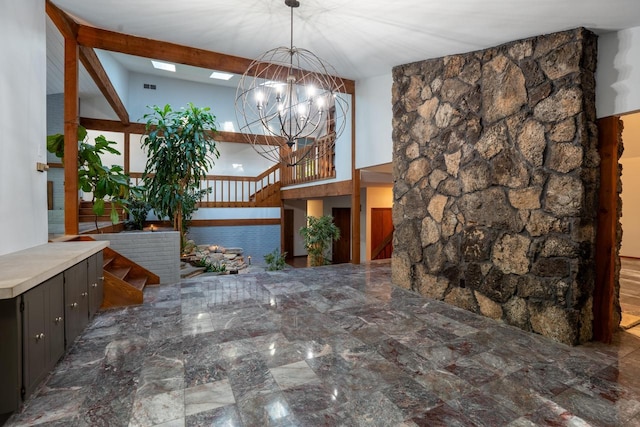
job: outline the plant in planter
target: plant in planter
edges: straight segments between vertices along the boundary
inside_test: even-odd
[[[326,253],[333,241],[340,239],[340,231],[333,221],[333,217],[329,215],[319,217],[307,216],[307,225],[300,228],[299,233],[303,239],[305,249],[308,254],[311,267],[325,265],[331,263],[326,258]]]
[[[157,106],[151,107],[153,112],[145,114],[146,130],[141,146],[147,151],[148,157],[143,177],[148,193],[148,200],[159,217],[168,217],[172,219],[174,229],[180,232],[182,249],[185,243],[185,235],[184,220],[189,218],[197,208],[197,201],[210,190],[200,190],[200,184],[214,164],[213,158],[219,158],[219,152],[213,139],[216,129],[215,116],[210,113],[208,108],[199,108],[190,103],[187,107],[179,110],[173,110],[169,104],[162,108]]]
[[[131,186],[129,176],[125,174],[122,167],[118,165],[106,166],[102,164],[101,155],[107,153],[118,155],[122,154],[111,146],[117,144],[113,141],[109,141],[102,135],[95,138],[93,144],[87,142],[87,131],[83,126],[78,126],[78,188],[87,193],[92,193],[92,197],[95,226],[98,230],[98,216],[103,215],[105,211],[105,203],[111,203],[111,213],[110,218],[113,224],[117,223],[119,219],[116,207],[122,207],[126,212],[128,199],[131,194],[138,192],[137,188]],[[55,134],[47,136],[47,149],[62,160],[64,156],[64,134]]]
[[[274,271],[283,270],[286,265],[286,258],[287,252],[281,253],[277,247],[273,252],[267,254],[263,257],[267,265],[267,271]]]
[[[139,188],[139,191],[129,199],[127,204],[129,213],[129,219],[125,224],[128,230],[143,230],[146,219],[151,208],[150,204],[146,201],[146,193],[143,188]]]

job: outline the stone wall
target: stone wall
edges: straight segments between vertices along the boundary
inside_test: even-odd
[[[596,36],[583,28],[517,41],[486,50],[397,66],[393,71],[394,242],[392,269],[395,284],[568,344],[588,341],[592,335],[592,296],[594,284],[594,250],[599,175],[595,115]]]

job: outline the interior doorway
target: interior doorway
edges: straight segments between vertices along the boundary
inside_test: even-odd
[[[371,260],[391,258],[393,249],[392,241],[394,228],[392,218],[392,208],[371,208],[371,220],[370,229],[371,237],[371,251],[370,258]]]
[[[340,229],[340,239],[333,241],[332,248],[332,264],[344,263],[348,263],[352,260],[350,259],[351,247],[351,208],[332,208],[332,217],[333,215],[335,225]]]
[[[286,254],[286,259],[292,259],[294,256],[294,213],[293,209],[284,209],[283,242],[283,250]]]

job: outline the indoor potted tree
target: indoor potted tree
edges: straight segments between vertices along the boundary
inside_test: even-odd
[[[333,221],[333,217],[329,215],[319,217],[307,216],[307,225],[300,228],[299,233],[303,239],[305,249],[308,253],[310,266],[318,266],[330,264],[325,255],[333,241],[340,239],[340,231]]]
[[[214,164],[213,159],[220,157],[214,138],[216,130],[216,119],[208,107],[200,108],[191,103],[185,108],[174,110],[168,104],[163,107],[153,106],[151,113],[145,114],[146,130],[141,145],[147,152],[148,157],[143,176],[149,202],[159,217],[168,217],[172,219],[174,229],[180,232],[181,248],[184,248],[185,238],[184,220],[189,218],[197,208],[197,201],[210,190],[200,190],[200,184]]]
[[[104,214],[106,203],[110,203],[111,207],[110,219],[113,224],[118,223],[119,219],[117,207],[121,207],[126,210],[127,201],[131,193],[135,193],[138,189],[130,185],[129,177],[120,165],[104,166],[100,156],[106,153],[121,155],[119,151],[111,146],[117,143],[107,140],[102,134],[96,137],[93,144],[88,142],[87,131],[84,127],[78,126],[77,134],[79,143],[78,150],[78,186],[83,192],[92,194],[92,208],[96,230],[98,230],[98,217]],[[55,134],[47,136],[47,149],[62,160],[64,156],[64,134]]]

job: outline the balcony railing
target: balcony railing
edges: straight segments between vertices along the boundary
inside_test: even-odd
[[[281,173],[281,178],[282,186],[292,185],[333,178],[335,177],[335,155],[333,138],[327,137],[323,137],[318,139],[312,144],[295,151],[290,154],[290,163],[295,163],[300,159],[306,156],[306,160],[294,166],[283,166]]]
[[[201,182],[201,189],[209,188],[210,192],[203,197],[199,203],[199,207],[280,207],[279,193],[280,189],[280,165],[275,165],[256,177],[209,175]],[[133,185],[142,185],[142,173],[129,173]]]

